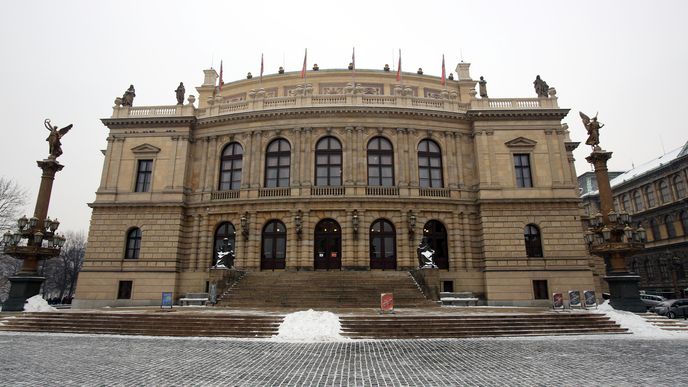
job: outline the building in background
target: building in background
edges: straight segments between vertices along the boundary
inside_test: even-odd
[[[76,307],[160,304],[161,292],[173,292],[175,297],[206,290],[220,249],[235,250],[237,267],[247,271],[346,270],[408,270],[418,266],[416,249],[424,235],[435,251],[442,289],[472,292],[490,305],[549,305],[551,293],[594,289],[592,268],[580,226],[582,213],[572,153],[579,143],[570,141],[567,126],[561,122],[569,111],[558,107],[555,89],[539,90],[536,98],[486,98],[479,98],[467,62],[457,65],[457,80],[404,72],[398,81],[397,73],[387,70],[328,70],[280,73],[222,84],[215,69],[204,70],[205,80],[184,105],[128,106],[127,98],[118,99],[111,118],[101,120],[109,130],[101,181],[93,207],[86,258],[77,288]]]
[[[688,286],[685,269],[688,264],[688,200],[687,196],[688,176],[688,143],[682,146],[617,176],[610,181],[614,200],[614,209],[618,212],[625,211],[631,214],[634,224],[641,224],[647,231],[646,249],[634,256],[628,258],[627,266],[641,277],[640,288],[649,293],[662,295],[668,297],[685,297]],[[582,195],[587,216],[593,216],[600,210],[597,190]],[[579,176],[579,184],[584,176]]]

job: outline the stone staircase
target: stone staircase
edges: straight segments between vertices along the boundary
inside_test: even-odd
[[[429,300],[425,297],[410,274],[404,271],[343,271],[315,272],[294,272],[277,271],[273,272],[248,272],[243,278],[219,298],[217,307],[253,307],[257,308],[272,307],[317,308],[380,308],[380,293],[394,293],[394,308],[436,307],[437,303]]]
[[[490,314],[460,315],[406,316],[387,315],[373,316],[340,316],[343,336],[358,339],[405,339],[456,338],[512,336],[541,336],[564,335],[608,334],[629,333],[604,315],[583,313],[574,314],[541,313],[539,314],[514,314],[494,315]]]
[[[284,316],[258,315],[235,315],[206,313],[158,312],[145,313],[99,312],[45,312],[43,313],[20,313],[9,315],[0,315],[0,331],[66,333],[166,336],[201,337],[269,337],[276,334]]]

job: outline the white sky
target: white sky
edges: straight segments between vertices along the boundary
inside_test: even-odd
[[[453,71],[461,57],[470,64],[473,79],[485,76],[490,97],[535,97],[532,82],[537,74],[557,89],[560,107],[572,109],[565,121],[569,124],[572,140],[585,142],[586,134],[578,116],[579,110],[592,115],[599,111],[599,120],[606,124],[601,133],[602,146],[615,153],[609,164],[611,170],[624,170],[679,146],[687,140],[683,126],[684,93],[688,88],[687,1],[365,1],[351,0],[335,2],[313,1],[165,1],[7,1],[0,6],[0,77],[3,126],[0,147],[0,175],[12,178],[31,191],[26,214],[32,214],[41,174],[34,161],[45,158],[48,153],[43,119],[48,118],[61,127],[73,122],[75,128],[62,140],[64,153],[59,160],[66,167],[56,177],[49,216],[60,218],[62,230],[87,230],[91,212],[86,203],[93,201],[99,184],[107,130],[98,120],[110,116],[113,102],[132,83],[136,88],[135,106],[175,104],[173,89],[183,80],[188,93],[197,94],[193,88],[203,83],[203,70],[224,60],[225,82],[244,78],[248,71],[258,75],[261,52],[265,55],[266,74],[274,73],[283,63],[287,71],[300,71],[304,48],[308,48],[309,67],[316,62],[323,68],[343,68],[350,62],[352,46],[356,47],[357,68],[381,69],[386,62],[393,66],[393,55],[401,47],[404,69],[411,72],[422,66],[426,74],[440,75],[442,54],[446,55],[447,71]],[[590,149],[583,144],[575,153],[578,174],[590,170],[584,159]]]

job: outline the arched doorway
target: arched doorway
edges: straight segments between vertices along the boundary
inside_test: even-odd
[[[372,223],[370,230],[370,269],[387,269],[396,270],[396,233],[393,225],[388,220],[380,219]]]
[[[284,269],[286,262],[286,228],[283,223],[277,220],[272,220],[267,223],[264,228],[262,234],[261,265],[261,270],[267,270]]]
[[[217,262],[218,258],[218,251],[234,251],[235,239],[236,232],[234,226],[229,222],[222,222],[217,228],[215,232],[214,242],[213,255],[211,266],[215,266]]]
[[[338,223],[331,219],[321,220],[315,227],[314,236],[314,270],[337,270],[341,269],[341,229]]]
[[[427,238],[429,246],[435,251],[434,258],[435,263],[439,269],[449,269],[448,260],[448,245],[446,228],[444,226],[440,221],[432,220],[426,223],[423,229],[423,235]]]

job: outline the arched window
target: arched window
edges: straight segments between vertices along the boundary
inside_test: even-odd
[[[394,171],[393,160],[394,156],[393,149],[391,142],[385,138],[381,137],[374,137],[368,144],[367,154],[368,174],[368,186],[394,186]]]
[[[635,191],[633,194],[634,203],[636,212],[644,211],[644,207],[642,197],[640,191]],[[649,204],[649,200],[648,198],[648,202]]]
[[[542,243],[541,238],[540,230],[537,226],[532,224],[528,224],[524,229],[524,237],[525,241],[526,253],[527,257],[543,257]]]
[[[286,228],[283,223],[277,220],[271,220],[264,226],[262,234],[261,270],[267,270],[284,269],[286,265]]]
[[[654,280],[655,274],[654,267],[650,261],[649,257],[644,263],[644,270],[645,268],[646,275],[649,280]]]
[[[233,142],[225,147],[222,153],[221,160],[221,165],[219,190],[236,190],[240,189],[242,173],[242,168],[243,148],[239,143]]]
[[[316,178],[316,186],[342,186],[342,147],[340,142],[334,137],[329,136],[321,139],[317,143],[315,152],[316,158],[315,170]]]
[[[683,235],[688,235],[688,211],[681,211],[679,215],[680,217],[681,224],[683,233]]]
[[[449,269],[448,260],[448,246],[447,233],[446,229],[442,223],[436,220],[431,220],[424,225],[423,232],[423,236],[426,237],[429,245],[435,252],[433,259],[439,269]]]
[[[684,182],[681,176],[675,176],[673,179],[673,184],[677,199],[681,199],[685,197],[686,197],[686,190]]]
[[[265,181],[264,186],[269,188],[274,187],[288,187],[290,184],[290,144],[284,139],[276,139],[268,145],[266,154],[265,175]]]
[[[626,212],[632,212],[631,204],[630,200],[630,196],[628,194],[624,194],[622,198],[623,208]]]
[[[230,251],[235,251],[235,237],[236,233],[233,224],[228,222],[222,222],[217,228],[215,232],[214,240],[213,257],[212,263],[213,267],[217,262],[218,258],[218,252],[223,251],[227,252]]]
[[[431,187],[432,188],[439,188],[443,187],[443,173],[440,147],[434,141],[425,139],[421,141],[418,146],[418,158],[419,180],[419,186],[423,188]]]
[[[659,224],[656,219],[655,220],[654,218],[650,220],[650,226],[652,237],[653,237],[653,241],[658,241],[661,237],[659,226]]]
[[[138,228],[133,228],[128,231],[127,236],[125,254],[125,259],[138,259],[140,254],[141,241],[142,237],[142,231]]]
[[[667,261],[663,259],[661,259],[659,263],[660,272],[661,278],[666,281],[669,277],[669,269]]]
[[[656,204],[654,192],[654,188],[650,185],[646,187],[645,186],[644,192],[645,190],[645,194],[647,201],[648,208],[653,208]],[[642,209],[637,210],[641,212]]]
[[[671,201],[671,193],[668,184],[664,181],[660,181],[659,186],[660,199],[662,203],[663,204],[670,203]]]
[[[676,231],[674,225],[674,217],[671,215],[667,215],[664,219],[665,226],[667,231],[667,238],[672,238],[676,237]]]
[[[369,236],[370,244],[370,269],[396,269],[396,233],[393,225],[388,220],[380,219],[372,223]]]

